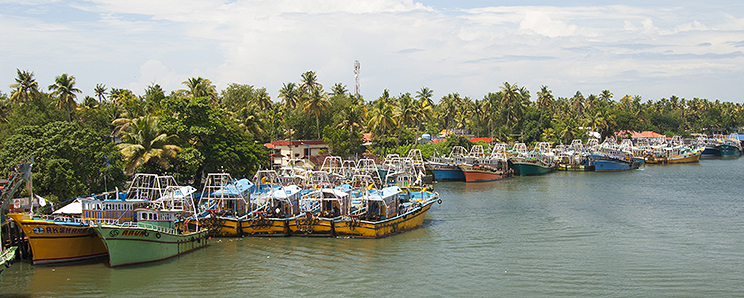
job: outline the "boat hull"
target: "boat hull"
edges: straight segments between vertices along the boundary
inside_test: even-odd
[[[208,230],[209,237],[237,237],[241,236],[239,226],[240,222],[237,218],[229,217],[216,216],[214,217],[210,217],[199,219],[198,223],[198,227]],[[188,225],[188,230],[197,230],[197,221],[190,221]]]
[[[498,180],[512,176],[510,171],[504,171],[482,166],[477,166],[466,164],[462,164],[460,167],[465,176],[465,182],[485,182]]]
[[[347,236],[353,238],[381,238],[400,233],[417,228],[423,224],[424,217],[435,201],[431,200],[414,210],[383,221],[373,222],[355,219],[351,219],[335,222],[335,231],[338,236]]]
[[[594,161],[595,171],[598,172],[613,172],[630,170],[634,169],[638,169],[640,164],[634,161],[627,161],[611,159],[603,159]]]
[[[740,150],[736,147],[731,145],[726,144],[722,144],[715,147],[718,149],[718,155],[723,156],[737,156],[741,155],[741,154]]]
[[[301,216],[300,217],[294,218],[289,221],[289,227],[293,236],[317,236],[324,237],[322,236],[331,237],[336,236],[335,226],[340,219],[329,218],[310,216],[312,217]]]
[[[426,165],[426,169],[432,172],[435,181],[465,181],[466,179],[465,175],[459,167],[455,165],[435,163],[431,163]]]
[[[208,231],[204,230],[197,232],[181,234],[177,234],[156,229],[136,227],[125,227],[106,225],[98,225],[93,228],[104,242],[108,250],[110,267],[114,267],[158,261],[173,257],[193,250],[201,248],[207,245]]]
[[[697,151],[699,152],[695,152],[667,158],[667,163],[673,164],[678,163],[692,163],[699,162],[701,155],[702,151]]]
[[[555,167],[551,167],[540,162],[533,162],[535,163],[527,162],[512,162],[513,169],[514,169],[516,174],[522,176],[526,176],[541,175],[549,173],[555,170]]]
[[[557,168],[557,170],[562,171],[594,171],[594,166],[578,164],[559,164]]]
[[[289,219],[267,218],[256,217],[247,219],[241,222],[241,227],[242,235],[251,236],[289,236],[291,232],[289,228]]]
[[[42,219],[34,219],[27,214],[10,214],[9,216],[19,225],[27,237],[32,254],[32,264],[42,264],[77,261],[105,257],[108,253],[103,242],[89,226],[73,222],[64,222]]]

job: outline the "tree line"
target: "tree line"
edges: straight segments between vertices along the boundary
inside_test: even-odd
[[[298,82],[283,83],[277,100],[273,101],[265,87],[234,83],[219,91],[209,79],[198,77],[189,78],[183,82],[183,89],[166,92],[157,84],[149,85],[140,96],[131,90],[97,84],[91,96],[77,97],[83,92],[76,87],[75,75],[63,74],[55,78],[54,84],[44,88],[37,83],[33,72],[18,70],[9,94],[0,93],[0,177],[6,176],[23,156],[35,155],[34,191],[58,201],[89,193],[103,192],[121,184],[135,172],[169,173],[185,184],[199,186],[204,175],[216,171],[225,171],[239,177],[250,177],[257,169],[269,166],[270,151],[262,144],[274,140],[323,139],[329,146],[332,154],[347,157],[365,153],[383,155],[394,152],[402,153],[417,145],[416,139],[424,132],[434,135],[445,129],[467,131],[474,136],[494,138],[502,142],[520,141],[529,143],[539,141],[566,144],[577,138],[586,140],[588,131],[597,131],[605,138],[621,130],[651,130],[668,135],[689,136],[693,132],[728,131],[743,124],[742,104],[736,103],[672,97],[645,101],[638,95],[625,95],[616,100],[614,94],[608,90],[586,96],[579,91],[570,97],[555,96],[546,85],[532,96],[529,90],[515,83],[505,82],[478,100],[451,92],[435,102],[432,89],[423,87],[416,91],[392,95],[386,88],[377,99],[369,100],[350,93],[344,84],[336,83],[326,90],[313,70],[302,73]],[[452,138],[444,145],[423,148],[428,154],[452,145],[466,143],[462,138]],[[362,146],[362,133],[372,133],[372,145]]]

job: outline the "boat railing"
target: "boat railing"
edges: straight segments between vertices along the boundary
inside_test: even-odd
[[[154,231],[169,234],[178,234],[177,230],[172,228],[164,227],[147,223],[138,222],[135,227],[142,228]]]

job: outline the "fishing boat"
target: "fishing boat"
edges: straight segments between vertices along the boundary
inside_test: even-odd
[[[522,176],[541,175],[549,173],[557,169],[558,164],[554,159],[552,154],[550,154],[550,147],[548,143],[544,142],[538,142],[536,145],[534,150],[526,153],[520,153],[513,157],[509,158],[509,161],[516,174]]]
[[[335,235],[356,238],[381,238],[413,229],[422,225],[425,215],[434,203],[442,203],[438,193],[424,190],[416,196],[407,196],[407,192],[397,186],[391,186],[379,190],[373,189],[360,189],[352,192],[352,197],[358,196],[352,204],[352,212],[340,222],[334,222]]]
[[[665,164],[688,163],[694,163],[699,161],[705,149],[706,148],[698,144],[694,144],[689,146],[682,143],[680,136],[673,137],[671,142],[661,144],[655,146],[651,146],[651,150],[645,155],[645,162],[651,164]]]
[[[98,222],[93,225],[95,232],[104,242],[107,248],[109,256],[109,266],[114,267],[152,262],[170,258],[206,246],[208,237],[208,230],[201,228],[194,231],[189,231],[183,220],[195,212],[192,202],[192,195],[196,190],[190,186],[184,187],[171,186],[166,189],[163,196],[154,201],[147,207],[141,207],[134,210],[136,215],[134,221],[117,224]]]
[[[133,217],[133,209],[147,202],[146,198],[152,189],[142,189],[136,191],[130,190],[126,194],[114,191],[77,198],[72,204],[78,204],[79,210],[72,215],[60,214],[44,215],[31,212],[25,213],[13,213],[9,215],[27,237],[31,252],[33,264],[43,264],[78,261],[105,257],[107,253],[105,245],[90,226],[91,222],[96,221],[119,222],[131,221]],[[165,178],[150,174],[137,174],[131,184],[136,185],[143,183],[170,183]]]
[[[739,156],[742,154],[742,147],[740,142],[737,137],[732,134],[725,138],[718,144],[716,145],[716,149],[719,155],[724,157]]]
[[[498,180],[513,176],[513,170],[509,168],[506,156],[506,144],[496,144],[493,149],[492,153],[487,157],[474,159],[472,163],[463,163],[459,165],[460,168],[464,174],[466,182],[482,182]]]
[[[209,230],[209,235],[215,237],[238,237],[243,235],[242,222],[243,217],[256,207],[251,202],[251,192],[255,190],[254,184],[249,180],[244,178],[239,180],[232,178],[230,174],[224,173],[209,173],[200,196],[197,209],[197,213],[194,218],[199,220],[200,224]],[[196,221],[190,221],[189,229],[196,229]]]
[[[450,156],[438,156],[434,155],[430,157],[430,160],[425,163],[425,169],[433,174],[433,179],[439,181],[464,181],[465,177],[463,172],[458,166],[458,164],[468,161],[466,148],[460,146],[453,146],[449,155]]]
[[[610,172],[623,171],[635,169],[639,169],[640,163],[631,158],[624,158],[609,154],[592,153],[588,155],[589,164],[593,166],[596,172]]]
[[[292,235],[305,236],[336,236],[335,224],[349,214],[351,209],[351,198],[349,192],[351,189],[351,184],[346,184],[332,188],[330,182],[315,184],[319,187],[310,188],[310,191],[302,196],[300,203],[302,213],[288,220]],[[314,173],[314,176],[323,177],[327,177],[327,173],[322,171],[319,173]]]

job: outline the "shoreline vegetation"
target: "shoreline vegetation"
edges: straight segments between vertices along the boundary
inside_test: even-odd
[[[9,85],[10,93],[0,93],[0,177],[6,177],[24,156],[34,156],[33,192],[55,203],[67,201],[78,196],[106,191],[123,186],[128,176],[138,172],[173,175],[181,185],[200,186],[206,172],[226,171],[237,177],[250,177],[259,169],[269,166],[271,151],[262,144],[276,140],[322,140],[329,145],[330,154],[347,157],[366,153],[384,157],[388,153],[402,154],[414,147],[421,150],[425,159],[436,152],[445,153],[454,145],[471,146],[466,137],[452,135],[439,144],[418,144],[416,139],[424,133],[436,135],[443,130],[467,131],[472,136],[494,138],[500,142],[549,142],[553,144],[570,144],[573,139],[588,140],[588,132],[597,132],[604,138],[620,131],[654,131],[669,135],[729,133],[743,125],[742,104],[697,98],[687,99],[674,96],[657,100],[643,100],[640,95],[627,95],[617,98],[609,89],[585,96],[581,91],[567,97],[554,95],[547,85],[534,93],[515,83],[494,84],[494,90],[478,99],[451,93],[435,101],[432,88],[424,87],[417,91],[391,95],[386,88],[378,98],[366,99],[350,93],[345,85],[337,83],[326,89],[320,82],[314,70],[301,73],[299,82],[284,83],[276,100],[272,100],[266,89],[246,84],[232,83],[219,92],[209,79],[198,77],[185,79],[183,89],[166,91],[156,84],[149,86],[139,96],[134,91],[97,84],[93,96],[78,97],[83,92],[75,87],[75,75],[61,74],[50,87],[39,86],[32,72],[18,69],[16,81]],[[363,146],[362,133],[372,133],[371,144]],[[15,196],[28,196],[23,189]]]

